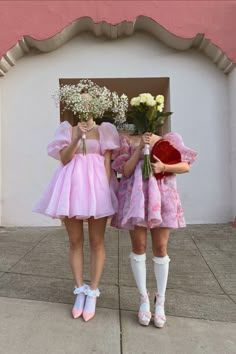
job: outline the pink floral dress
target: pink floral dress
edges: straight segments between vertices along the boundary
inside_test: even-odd
[[[70,162],[65,165],[61,163],[52,178],[43,194],[32,211],[55,218],[74,217],[78,219],[86,219],[90,217],[99,218],[113,215],[117,209],[116,187],[118,183],[114,174],[112,176],[109,184],[104,163],[104,154],[106,150],[115,150],[120,148],[119,134],[116,129],[112,124],[103,122],[99,128],[99,140],[93,139],[86,139],[86,147],[87,153],[83,156],[81,142],[79,141],[76,153]],[[54,138],[47,148],[48,155],[60,161],[60,151],[71,143],[72,135],[72,126],[66,121],[61,123],[55,134]]]
[[[173,228],[180,228],[186,226],[180,199],[177,189],[176,175],[165,176],[158,181],[153,175],[148,179],[143,179],[142,174],[143,156],[138,163],[133,173],[129,178],[122,176],[117,194],[118,200],[118,210],[112,219],[111,225],[117,228],[130,230],[134,229],[136,225],[148,228],[164,227]],[[181,153],[181,161],[191,164],[198,157],[196,152],[184,146],[182,139],[180,135],[172,132],[162,136],[166,140],[171,144]],[[127,137],[122,136],[120,140],[121,145],[119,153],[115,158],[112,164],[112,168],[117,172],[122,173],[124,164],[131,156],[135,148],[131,146]]]

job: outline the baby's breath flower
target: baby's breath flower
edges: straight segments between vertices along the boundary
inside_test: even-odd
[[[114,119],[114,123],[118,124],[122,123],[126,120],[125,116],[128,108],[128,97],[123,93],[120,98],[116,91],[112,92],[106,87],[101,87],[96,84],[90,80],[80,80],[79,84],[73,85],[64,85],[59,88],[56,92],[54,96],[57,103],[62,102],[64,105],[64,109],[71,111],[81,120],[86,121],[92,116],[94,118],[102,118],[106,112],[111,112]]]

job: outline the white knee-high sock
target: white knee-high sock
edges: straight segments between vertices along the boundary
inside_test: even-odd
[[[153,258],[154,264],[154,271],[156,279],[157,285],[157,292],[159,296],[165,297],[165,295],[167,284],[169,268],[169,265],[170,259],[168,255],[164,256],[166,257],[155,257]]]
[[[140,295],[144,296],[147,294],[146,283],[146,254],[138,255],[132,252],[131,253],[129,257],[132,270],[136,283],[138,290]]]
[[[154,271],[156,279],[157,285],[157,294],[156,299],[155,314],[163,316],[165,316],[164,304],[165,300],[165,295],[167,284],[169,268],[170,257],[167,255],[164,257],[155,257],[153,258],[154,264]]]

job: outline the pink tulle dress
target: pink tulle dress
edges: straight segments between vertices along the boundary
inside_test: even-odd
[[[89,217],[100,218],[113,215],[117,209],[116,187],[118,183],[113,173],[109,184],[104,163],[104,154],[106,150],[114,150],[119,149],[120,145],[119,135],[114,125],[105,122],[98,126],[99,134],[99,140],[93,139],[86,139],[86,147],[87,153],[83,155],[80,141],[75,155],[69,163],[65,165],[61,164],[53,176],[41,197],[34,207],[32,211],[54,218],[62,219],[66,217],[81,219],[88,219]],[[71,143],[72,135],[72,127],[69,122],[64,121],[56,131],[54,138],[47,148],[48,155],[60,161],[60,151]]]
[[[165,176],[158,181],[153,175],[148,179],[142,179],[142,172],[143,158],[142,156],[133,173],[130,177],[126,177],[122,176],[117,194],[118,200],[118,212],[112,217],[111,225],[120,229],[133,230],[136,225],[141,227],[152,228],[160,227],[177,228],[185,227],[186,225],[179,195],[177,190],[176,175]],[[196,152],[184,146],[183,140],[179,134],[171,132],[162,137],[180,152],[182,162],[193,163],[197,156]],[[120,141],[121,145],[119,153],[115,158],[112,164],[112,168],[122,174],[125,162],[130,158],[135,148],[131,146],[127,137],[121,136]]]

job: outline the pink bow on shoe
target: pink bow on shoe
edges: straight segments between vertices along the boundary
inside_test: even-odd
[[[164,310],[165,297],[164,296],[160,296],[157,292],[155,298],[155,308],[154,321],[154,325],[158,328],[163,328],[165,324],[166,320],[166,318]]]
[[[151,307],[150,306],[149,297],[149,293],[145,294],[147,295],[140,295],[140,308],[138,314],[138,319],[140,324],[144,326],[148,326],[150,322],[151,318],[151,312],[149,311],[145,311],[141,310],[141,308],[145,307],[141,305],[146,305],[147,308]]]

